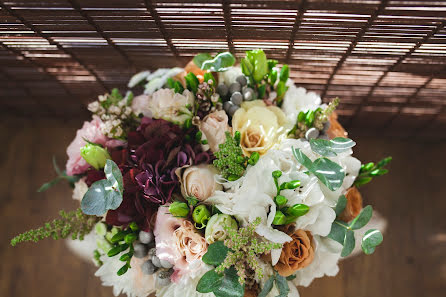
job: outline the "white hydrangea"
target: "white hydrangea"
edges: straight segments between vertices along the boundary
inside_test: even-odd
[[[289,88],[284,97],[283,102],[281,107],[283,111],[286,115],[288,120],[295,123],[298,115],[300,111],[314,110],[318,108],[321,104],[321,100],[320,96],[313,92],[307,92],[306,88],[297,87],[293,84],[288,84]]]

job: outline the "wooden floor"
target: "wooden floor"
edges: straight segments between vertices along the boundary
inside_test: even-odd
[[[394,155],[390,174],[363,188],[365,202],[371,204],[389,220],[389,227],[383,244],[374,255],[356,257],[341,263],[340,272],[336,277],[315,280],[310,287],[299,289],[302,297],[373,297],[377,296],[394,297],[446,296],[446,143],[427,144],[387,139],[379,139],[351,134],[358,143],[354,154],[364,161],[375,160],[386,155]],[[65,161],[65,148],[74,136],[76,128],[81,126],[81,121],[60,122],[48,120],[12,119],[3,117],[1,121],[0,170],[1,183],[0,190],[0,232],[1,236],[0,247],[0,296],[67,297],[112,296],[112,289],[101,287],[100,282],[94,275],[95,268],[81,261],[67,250],[63,241],[46,240],[38,244],[25,244],[12,248],[9,244],[10,238],[15,234],[33,227],[56,216],[59,209],[74,209],[76,204],[71,198],[71,190],[63,183],[45,193],[37,193],[36,189],[44,182],[54,177],[51,163],[52,155],[56,156],[62,166]]]

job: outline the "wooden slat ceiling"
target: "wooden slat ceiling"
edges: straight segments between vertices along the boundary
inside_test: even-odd
[[[409,136],[426,134],[445,137],[446,117],[446,1],[379,1],[359,0],[323,1],[184,1],[116,0],[51,0],[41,1],[0,1],[0,90],[1,110],[10,114],[33,116],[55,116],[63,118],[86,115],[85,103],[116,86],[124,90],[129,77],[137,70],[182,65],[199,52],[215,52],[229,50],[240,58],[248,49],[263,48],[271,57],[290,64],[293,78],[298,85],[319,93],[325,101],[339,96],[342,102],[339,111],[342,122],[347,126],[367,127],[376,131],[392,129]]]

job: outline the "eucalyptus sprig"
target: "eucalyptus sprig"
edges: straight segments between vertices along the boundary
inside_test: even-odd
[[[29,241],[37,242],[46,238],[50,237],[56,240],[62,238],[62,239],[66,238],[70,235],[73,240],[78,239],[83,240],[84,236],[89,233],[100,218],[93,216],[86,215],[79,209],[67,213],[61,209],[60,214],[61,218],[46,223],[41,227],[37,229],[28,231],[18,235],[11,240],[11,245],[14,246],[19,243]]]
[[[60,169],[56,161],[56,159],[54,155],[52,161],[53,163],[53,167],[56,173],[57,173],[57,177],[54,179],[48,182],[43,184],[37,191],[38,192],[44,192],[58,183],[63,180],[65,180],[69,183],[71,187],[74,187],[74,185],[80,178],[81,177],[77,175],[71,176],[67,175],[65,171],[60,170]]]
[[[219,151],[215,152],[214,154],[216,158],[213,162],[214,166],[219,169],[222,176],[230,181],[234,181],[240,178],[243,174],[246,169],[247,165],[255,165],[260,157],[259,152],[253,152],[249,158],[244,156],[240,145],[241,135],[239,131],[236,131],[233,138],[228,131],[226,134],[226,139],[225,143],[219,145]]]
[[[266,297],[271,291],[273,287],[275,282],[276,286],[279,291],[279,295],[275,297],[287,297],[290,290],[287,282],[289,278],[286,278],[280,275],[275,271],[274,270],[274,274],[265,282],[264,286],[258,296],[259,297]]]
[[[367,225],[371,218],[373,213],[373,208],[369,205],[362,210],[358,216],[354,218],[351,222],[347,223],[341,220],[337,219],[332,223],[332,227],[328,237],[344,245],[340,256],[345,257],[351,254],[355,247],[355,242],[354,231],[362,228]],[[383,237],[380,231],[375,229],[370,229],[365,234],[362,240],[362,248],[365,254],[372,254],[377,246],[382,243]],[[336,215],[339,216],[343,211],[347,203],[346,197],[343,194],[339,199],[335,208]]]
[[[309,210],[308,206],[304,204],[295,204],[291,207],[287,207],[286,204],[288,201],[286,197],[280,194],[282,190],[294,190],[300,186],[300,180],[293,180],[288,182],[284,182],[279,185],[278,179],[282,176],[282,172],[280,170],[272,171],[272,175],[277,190],[277,194],[274,199],[274,201],[277,207],[276,213],[273,221],[273,225],[284,225],[289,224],[296,220],[299,217],[306,214]]]
[[[362,164],[361,167],[359,174],[355,180],[354,185],[354,186],[359,187],[368,183],[375,177],[384,175],[388,173],[388,169],[384,168],[386,166],[392,161],[392,157],[390,156],[383,159],[377,163],[376,164],[372,162],[366,164]]]

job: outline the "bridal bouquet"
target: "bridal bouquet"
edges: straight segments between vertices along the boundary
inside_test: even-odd
[[[24,241],[36,241],[49,237],[56,239],[69,237],[90,242],[87,249],[98,268],[96,274],[106,286],[113,286],[114,295],[122,293],[132,296],[205,296],[298,296],[297,286],[309,286],[313,279],[337,274],[339,258],[348,256],[359,244],[365,254],[371,254],[384,238],[378,229],[362,230],[372,217],[372,206],[364,206],[359,187],[386,173],[390,157],[377,162],[363,164],[351,155],[354,144],[338,121],[335,111],[338,99],[324,105],[319,96],[295,85],[289,78],[289,67],[267,59],[263,50],[252,50],[235,66],[234,55],[226,52],[217,55],[199,54],[185,68],[159,69],[154,72],[144,71],[131,78],[128,87],[141,94],[134,97],[130,91],[123,95],[116,89],[88,105],[93,119],[84,123],[67,149],[68,159],[65,172],[54,166],[59,177],[39,188],[42,192],[60,180],[66,180],[74,187],[73,198],[81,202],[78,210],[60,213],[60,218],[17,236],[11,242],[12,246]]]

